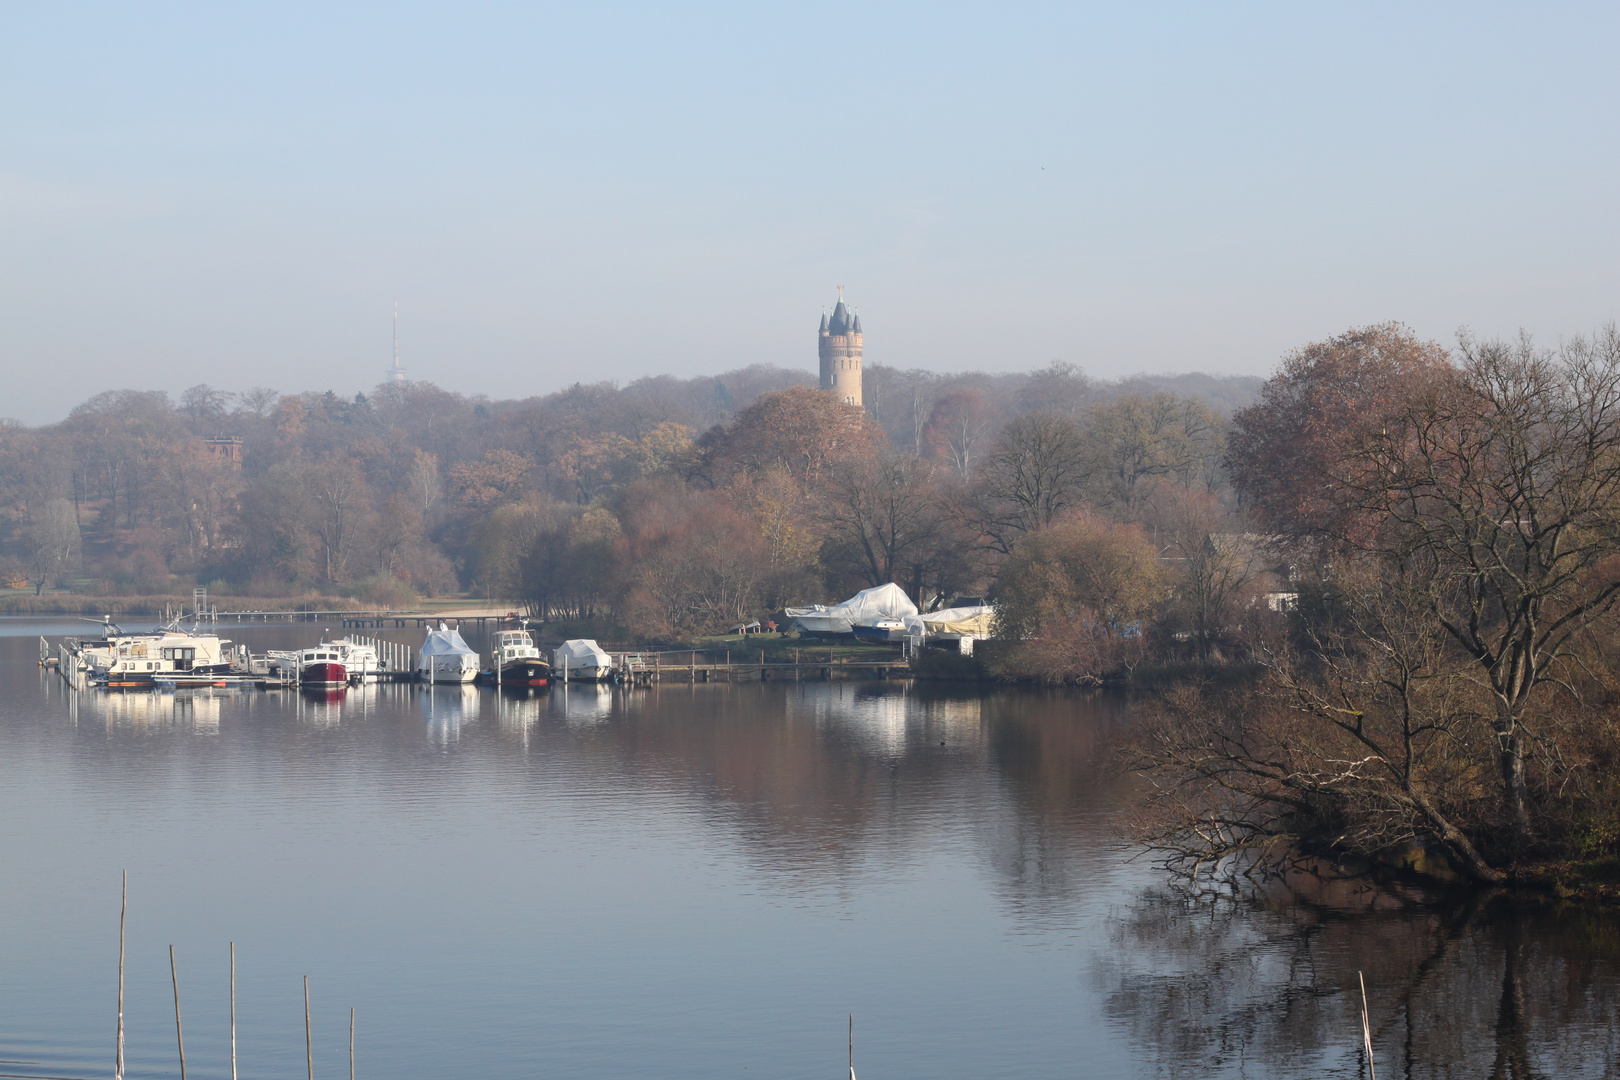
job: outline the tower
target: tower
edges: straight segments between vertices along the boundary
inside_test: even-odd
[[[846,307],[843,297],[843,286],[839,286],[839,298],[830,318],[823,313],[819,332],[820,388],[834,394],[845,403],[858,407],[862,406],[862,330],[859,316]]]
[[[390,376],[392,381],[405,381],[405,369],[400,365],[398,326],[398,303],[396,298],[394,302],[393,347],[393,366],[385,372]]]

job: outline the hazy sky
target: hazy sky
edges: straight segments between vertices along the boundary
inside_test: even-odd
[[[1620,6],[1443,4],[949,5],[101,5],[12,3],[0,11],[0,415],[47,422],[99,389],[270,386],[282,391],[370,388],[391,360],[391,303],[399,296],[403,358],[411,377],[503,398],[547,392],[576,381],[711,373],[757,361],[813,368],[816,322],[841,282],[862,312],[869,364],[1021,370],[1063,358],[1099,376],[1188,369],[1264,374],[1287,348],[1367,322],[1397,319],[1448,341],[1463,324],[1486,336],[1528,328],[1549,343],[1616,318]]]

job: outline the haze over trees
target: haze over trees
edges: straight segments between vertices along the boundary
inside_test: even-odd
[[[236,396],[199,384],[173,401],[160,392],[112,391],[91,397],[55,426],[0,428],[0,565],[14,587],[74,589],[91,595],[182,595],[200,584],[217,596],[348,596],[367,604],[403,605],[420,596],[463,593],[529,607],[538,617],[600,619],[638,635],[677,637],[712,631],[796,603],[839,599],[858,588],[895,580],[924,603],[988,590],[1018,538],[1091,501],[1132,515],[1155,483],[1211,483],[1222,413],[1203,399],[1173,393],[1174,377],[1106,385],[1058,363],[1027,375],[950,375],[869,367],[870,408],[854,411],[812,388],[810,373],[757,366],[712,378],[587,385],[517,402],[470,398],[424,383],[387,383],[354,398],[256,389]],[[1259,380],[1184,377],[1231,400],[1246,400]]]

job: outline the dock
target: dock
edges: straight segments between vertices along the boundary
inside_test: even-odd
[[[902,679],[911,677],[911,662],[902,658],[837,657],[833,656],[807,658],[803,654],[822,650],[802,650],[791,660],[770,660],[762,653],[755,659],[734,660],[728,651],[719,661],[711,654],[695,650],[676,652],[609,653],[623,683],[632,686],[647,686],[663,683],[830,681],[836,679]],[[554,672],[554,681],[560,681],[561,672]]]

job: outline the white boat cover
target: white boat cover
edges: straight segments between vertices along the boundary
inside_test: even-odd
[[[430,629],[418,655],[418,667],[422,668],[425,658],[440,656],[470,656],[477,660],[478,654],[466,644],[458,631],[441,622],[439,629]]]
[[[881,586],[863,590],[844,602],[830,607],[822,605],[786,608],[785,613],[802,630],[815,633],[849,633],[854,625],[870,626],[881,620],[900,620],[917,614],[917,608],[902,588],[892,582]]]
[[[994,610],[993,605],[955,608],[908,616],[904,620],[908,634],[915,643],[929,637],[965,638],[982,640],[989,637],[993,630]]]
[[[564,642],[554,651],[553,670],[560,675],[564,668],[565,660],[568,669],[574,671],[612,668],[612,658],[592,639],[572,639]]]

